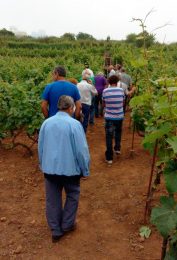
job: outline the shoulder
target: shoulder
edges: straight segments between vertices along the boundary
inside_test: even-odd
[[[104,93],[112,92],[111,91],[112,88],[108,87],[104,89],[103,92]]]
[[[78,84],[77,86],[74,84],[70,82],[66,81],[65,80],[64,85],[67,90],[67,92],[68,90],[70,94],[76,96],[74,95],[79,95]]]
[[[122,87],[125,85],[121,85],[123,86],[119,86],[115,88],[115,91],[119,92],[121,94],[122,93],[123,95],[124,91]]]
[[[68,81],[62,81],[64,82],[59,82],[61,83],[68,87],[73,89],[77,89],[76,85]]]
[[[56,116],[51,116],[53,117],[50,117],[46,119],[45,120],[42,124],[41,127],[40,131],[41,130],[45,128],[45,127],[50,125],[54,123],[53,122],[57,121],[56,120]]]
[[[43,91],[48,90],[53,86],[54,82],[47,84],[44,89],[45,90]]]
[[[68,117],[67,120],[71,127],[72,132],[75,132],[83,130],[83,128],[80,122],[72,117]]]

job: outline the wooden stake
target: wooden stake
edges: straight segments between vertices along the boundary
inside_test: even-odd
[[[166,255],[166,251],[168,242],[168,238],[164,238],[163,241],[162,247],[161,260],[164,260]]]
[[[150,195],[152,180],[153,175],[154,171],[154,170],[156,159],[158,148],[158,138],[155,143],[154,151],[153,154],[153,158],[152,162],[150,175],[148,188],[146,202],[145,210],[144,215],[144,222],[146,225],[147,221],[147,214],[149,206],[150,199]]]

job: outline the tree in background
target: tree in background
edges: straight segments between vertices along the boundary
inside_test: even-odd
[[[0,30],[0,36],[15,36],[15,34],[11,31],[9,31],[4,28]]]
[[[71,41],[74,41],[76,38],[75,34],[71,33],[65,33],[59,38],[69,40]]]
[[[137,47],[139,48],[143,47],[144,43],[144,38],[146,39],[145,44],[146,44],[146,48],[150,47],[151,46],[155,43],[155,38],[153,34],[149,34],[147,31],[143,31],[145,32],[142,32],[138,34],[132,33],[128,35],[127,34],[126,41],[126,42],[132,44]]]
[[[86,33],[80,32],[76,35],[76,39],[79,40],[95,40],[95,38],[91,35]]]
[[[135,44],[137,35],[134,33],[130,33],[132,34],[128,34],[126,37],[126,42],[132,44],[136,45]]]

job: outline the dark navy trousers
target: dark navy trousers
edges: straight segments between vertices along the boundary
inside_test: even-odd
[[[69,230],[75,223],[76,215],[78,207],[80,191],[80,176],[70,176],[72,177],[54,175],[44,174],[45,178],[46,198],[46,216],[48,224],[52,232],[52,236],[59,236],[63,234],[63,231]],[[66,198],[63,206],[62,197],[62,192],[63,188],[66,194]]]
[[[105,124],[106,140],[106,153],[105,151],[106,160],[113,160],[113,137],[115,140],[114,150],[120,151],[121,147],[121,142],[122,128],[123,120],[106,120]]]

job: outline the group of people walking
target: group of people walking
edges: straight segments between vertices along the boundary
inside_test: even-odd
[[[107,80],[102,72],[97,73],[95,77],[88,64],[85,64],[85,69],[83,70],[80,82],[75,81],[74,84],[66,79],[66,71],[64,67],[60,66],[56,67],[53,72],[53,82],[47,85],[43,92],[41,106],[43,114],[46,119],[43,123],[39,132],[38,149],[40,166],[45,178],[46,194],[46,215],[48,223],[52,233],[52,241],[57,242],[62,236],[76,228],[76,215],[79,201],[80,187],[80,178],[85,178],[89,176],[89,171],[90,157],[85,133],[89,122],[94,123],[94,112],[96,118],[103,115],[104,108],[106,143],[105,159],[110,166],[113,161],[113,154],[121,154],[121,135],[125,109],[124,107],[125,97],[132,94],[135,89],[131,89],[131,78],[127,77],[122,69],[122,75],[113,72],[114,68],[110,67],[109,76]],[[64,208],[62,205],[62,193],[63,187],[66,193],[66,198]],[[115,144],[113,148],[113,136],[115,139]]]

